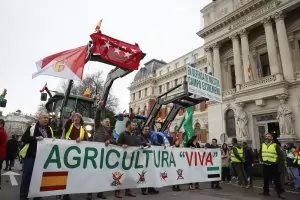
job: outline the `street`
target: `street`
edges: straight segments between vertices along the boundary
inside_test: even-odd
[[[173,192],[170,187],[159,188],[160,194],[154,196],[156,200],[166,200],[170,199],[179,200],[185,199],[194,200],[198,199],[215,200],[238,200],[242,199],[247,200],[258,200],[269,199],[277,196],[272,189],[271,192],[271,197],[264,197],[260,196],[262,182],[260,180],[256,180],[253,189],[245,189],[240,187],[235,184],[222,184],[222,190],[214,190],[210,189],[210,184],[206,183],[201,183],[200,186],[201,190],[195,190],[189,191],[187,185],[181,186],[182,192]],[[2,188],[0,191],[0,200],[16,200],[18,199],[20,180],[21,182],[21,165],[16,161],[16,167],[13,171],[9,172],[5,171],[2,172]],[[286,188],[287,192],[283,195],[288,199],[291,200],[298,200],[300,193],[292,191],[291,192],[291,188]],[[125,197],[123,199],[149,200],[153,198],[153,195],[149,195],[145,196],[141,195],[139,189],[135,189],[134,192],[137,194],[137,198]],[[77,194],[72,196],[72,200],[84,200],[86,196],[85,194]],[[115,199],[112,192],[107,192],[106,195],[109,199]],[[48,197],[44,200],[54,200],[56,197]],[[93,199],[97,199],[95,194]],[[15,177],[16,182],[17,183],[13,182]]]

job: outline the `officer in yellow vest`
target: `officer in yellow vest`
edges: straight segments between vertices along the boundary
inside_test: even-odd
[[[273,181],[274,179],[275,183],[275,189],[279,198],[282,198],[281,194],[285,191],[281,188],[280,179],[279,163],[280,163],[285,159],[283,154],[281,150],[278,148],[280,148],[277,144],[273,142],[273,135],[269,133],[267,133],[265,137],[265,142],[263,143],[262,144],[260,152],[260,160],[263,164],[263,172],[264,180],[263,193],[260,194],[266,196],[270,196],[269,192],[269,183]]]
[[[20,189],[20,200],[27,200],[28,193],[31,180],[32,173],[34,165],[36,154],[37,145],[37,141],[43,140],[45,138],[54,138],[54,134],[52,129],[49,125],[48,127],[49,119],[49,114],[45,112],[41,112],[39,116],[38,122],[33,124],[29,127],[27,129],[23,135],[21,140],[26,145],[21,149],[20,154],[20,156],[24,158],[22,179]],[[39,198],[34,198],[34,200],[41,199]]]
[[[244,169],[245,155],[244,149],[243,147],[238,145],[237,140],[238,139],[234,138],[232,140],[233,149],[232,147],[231,154],[231,162],[232,166],[236,172],[239,180],[239,183],[241,183],[243,187],[247,187],[247,188],[251,187],[248,185],[247,177]]]

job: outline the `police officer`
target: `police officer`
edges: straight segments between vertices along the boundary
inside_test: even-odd
[[[280,150],[278,145],[277,144],[273,142],[273,138],[272,134],[268,133],[267,133],[265,137],[265,141],[266,142],[262,143],[260,154],[260,159],[263,164],[264,184],[263,189],[263,193],[261,193],[261,195],[268,196],[270,196],[269,191],[269,183],[273,181],[274,179],[275,183],[275,189],[279,198],[283,198],[281,195],[283,192],[280,182],[279,164],[284,158],[284,156]]]

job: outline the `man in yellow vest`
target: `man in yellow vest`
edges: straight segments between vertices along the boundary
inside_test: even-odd
[[[233,146],[231,152],[231,162],[232,166],[236,172],[238,177],[239,181],[243,187],[247,187],[247,188],[251,187],[248,185],[247,177],[244,169],[245,157],[244,147],[238,145],[236,137],[232,139],[232,144]]]
[[[273,181],[274,179],[275,183],[275,189],[279,198],[283,198],[281,195],[284,191],[281,186],[280,181],[279,163],[280,163],[285,159],[283,154],[279,147],[276,143],[273,142],[273,138],[272,134],[268,133],[267,133],[265,137],[265,142],[263,143],[262,144],[259,156],[260,156],[260,160],[263,164],[263,172],[264,180],[263,193],[260,194],[266,196],[270,196],[269,192],[269,183]]]
[[[23,135],[21,140],[25,145],[20,151],[20,156],[24,158],[22,179],[20,189],[20,200],[27,200],[28,193],[32,175],[35,160],[37,147],[37,141],[43,140],[45,138],[54,138],[54,134],[52,128],[48,125],[49,121],[49,114],[45,112],[41,112],[39,116],[38,122],[33,124],[29,127],[27,129]],[[37,200],[42,198],[34,198],[34,200]]]

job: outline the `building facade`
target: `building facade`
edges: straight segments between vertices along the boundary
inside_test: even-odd
[[[1,117],[5,120],[5,129],[7,133],[9,138],[13,135],[15,135],[19,136],[23,135],[26,130],[30,124],[31,126],[31,124],[36,121],[35,117],[31,115],[27,115],[20,113],[22,112],[17,111],[17,112],[10,113],[6,116]]]
[[[242,141],[248,141],[255,148],[259,147],[263,136],[267,131],[280,135],[279,139],[283,142],[298,141],[300,134],[300,109],[300,0],[215,0],[201,10],[204,20],[204,28],[197,33],[205,41],[204,46],[198,49],[199,55],[196,67],[200,69],[212,65],[214,76],[221,80],[223,93],[223,103],[207,102],[207,108],[204,112],[196,108],[194,115],[195,123],[199,122],[202,129],[206,128],[209,139],[214,138],[220,139],[221,133],[226,133],[229,139],[235,137]],[[153,80],[153,87],[158,95],[160,84],[167,80],[159,71],[167,71],[168,67],[174,66],[176,62],[171,62],[159,68]],[[185,73],[184,68],[181,74],[168,72],[165,77],[173,75],[169,80],[182,79]],[[131,94],[138,92],[138,81],[134,81],[130,88]],[[131,101],[130,106],[136,106],[139,101]],[[179,115],[172,125],[173,127],[180,119]]]

